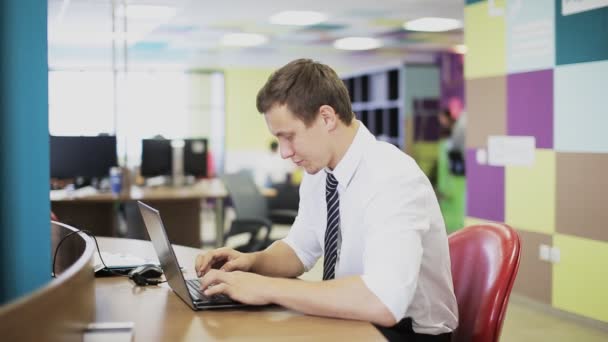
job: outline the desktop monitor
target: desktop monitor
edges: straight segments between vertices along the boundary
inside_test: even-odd
[[[82,177],[87,179],[108,177],[110,168],[117,165],[116,136],[54,136],[50,135],[50,174],[52,178],[63,179],[68,179]]]
[[[171,175],[172,167],[172,153],[171,140],[165,139],[143,139],[142,143],[141,166],[140,171],[142,176],[147,177],[161,176],[162,175],[167,176]]]
[[[184,149],[184,175],[192,175],[198,178],[202,178],[207,177],[207,166],[208,144],[207,139],[203,138],[198,138],[194,139],[186,139]]]

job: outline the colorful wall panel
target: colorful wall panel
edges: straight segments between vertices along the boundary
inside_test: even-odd
[[[555,28],[554,7],[554,0],[543,0],[525,1],[507,1],[507,8],[506,12],[507,22],[506,26],[507,40],[507,68],[509,73],[548,69],[552,69],[555,64],[555,53],[554,32]]]
[[[523,230],[541,233],[550,234],[555,232],[555,193],[556,189],[555,172],[555,152],[551,150],[537,150],[534,165],[530,167],[524,166],[511,166],[505,167],[505,223]]]
[[[608,152],[608,139],[605,132],[608,125],[607,105],[606,100],[608,93],[608,60],[599,62],[582,63],[558,66],[555,71],[554,101],[555,105],[555,149],[561,152]],[[605,44],[608,45],[608,32],[604,36]],[[608,31],[608,14],[606,27]]]
[[[466,140],[467,147],[481,147],[485,146],[489,135],[506,135],[506,81],[504,76],[500,76],[466,80],[467,125]],[[484,94],[484,96],[479,96],[476,94]]]
[[[553,245],[553,239],[551,235],[520,230],[519,233],[522,243],[522,254],[520,262],[520,266],[514,287],[514,291],[519,294],[529,297],[546,304],[551,304],[552,298],[552,288],[553,268],[550,262],[539,259],[539,250],[538,246],[543,245],[549,246]],[[516,225],[512,227],[518,228]],[[534,281],[529,280],[534,279]]]
[[[608,243],[566,235],[556,234],[554,238],[554,245],[561,250],[561,260],[553,268],[553,291],[552,298],[554,306],[561,309],[602,321],[608,321],[608,312],[606,286],[608,282],[608,272],[605,272],[608,258]]]
[[[467,149],[466,155],[467,189],[467,197],[466,202],[468,215],[487,220],[500,222],[504,221],[504,183],[505,177],[504,172],[504,168],[478,164],[475,157],[476,149]],[[492,188],[492,192],[487,190]]]
[[[605,199],[608,194],[608,113],[606,103],[608,91],[608,3],[591,0],[547,0],[521,1],[507,1],[502,9],[498,1],[467,1],[465,12],[465,38],[468,50],[465,60],[465,72],[468,120],[467,135],[467,224],[489,221],[505,222],[518,230],[523,242],[522,260],[514,291],[555,308],[608,323],[608,297],[606,293],[608,256],[608,212]],[[490,166],[477,159],[477,151],[487,151],[488,138],[493,135],[534,137],[533,162],[517,165],[513,158],[500,166]],[[540,245],[549,246],[551,258],[540,260]],[[504,45],[497,39],[489,39],[489,35],[497,36],[504,32]],[[482,56],[493,61],[482,62]]]
[[[555,25],[556,64],[561,65],[566,64],[586,62],[599,61],[608,59],[608,44],[606,36],[608,21],[608,7],[602,7],[578,13],[566,15],[562,15],[562,0],[556,0]],[[578,3],[589,3],[594,2],[591,0],[579,0]]]
[[[511,74],[507,78],[507,129],[508,135],[521,136],[534,136],[536,139],[536,148],[553,148],[553,69],[539,71]]]
[[[558,233],[571,235],[596,240],[608,242],[608,208],[607,204],[608,188],[608,154],[590,153],[557,153],[556,176],[557,191],[556,206],[556,229]],[[605,263],[608,269],[608,258]]]
[[[485,77],[499,75],[503,75],[506,69],[505,42],[505,20],[503,15],[495,15],[502,9],[504,9],[505,0],[499,0],[492,2],[497,7],[489,6],[487,1],[482,1],[469,5],[465,7],[465,21],[469,27],[475,27],[479,29],[465,29],[465,44],[468,48],[467,56],[465,60],[465,77],[470,78]]]

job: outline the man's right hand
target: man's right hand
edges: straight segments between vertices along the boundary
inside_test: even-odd
[[[197,255],[195,263],[195,270],[198,276],[201,277],[207,273],[211,269],[219,269],[225,271],[233,271],[238,270],[246,272],[250,270],[255,260],[255,255],[252,253],[242,253],[230,248],[223,247],[209,252]]]

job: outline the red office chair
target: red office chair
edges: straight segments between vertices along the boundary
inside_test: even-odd
[[[489,224],[471,226],[450,234],[448,238],[451,260],[453,283],[459,311],[459,326],[453,334],[452,342],[498,342],[510,294],[519,268],[521,243],[520,239],[515,230],[504,224]]]

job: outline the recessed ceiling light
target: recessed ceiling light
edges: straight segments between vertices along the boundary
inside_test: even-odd
[[[266,43],[269,39],[265,36],[260,34],[246,33],[230,33],[232,34],[227,34],[222,37],[221,44],[225,46],[235,46],[248,47],[260,45]]]
[[[327,15],[323,13],[311,11],[284,11],[274,15],[270,17],[270,22],[274,24],[285,25],[306,26],[318,24],[326,20],[327,20]]]
[[[176,14],[176,9],[172,7],[165,6],[145,5],[129,5],[125,7],[117,7],[116,15],[120,17],[124,17],[125,16],[132,19],[168,19],[172,17]]]
[[[368,50],[377,48],[383,45],[380,40],[374,38],[364,37],[348,37],[346,38],[338,39],[332,44],[335,48],[343,50]]]
[[[406,29],[412,31],[437,32],[441,32],[456,29],[462,27],[462,22],[459,20],[446,18],[430,17],[424,17],[426,18],[421,18],[407,22],[402,26]]]

